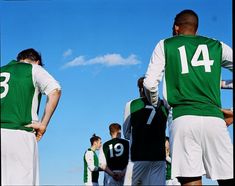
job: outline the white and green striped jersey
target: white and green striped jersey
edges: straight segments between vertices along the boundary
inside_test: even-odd
[[[85,152],[84,156],[83,161],[84,159],[84,175],[83,179],[84,183],[92,184],[92,182],[97,183],[98,183],[99,173],[99,162],[97,154],[90,148]]]
[[[48,95],[52,90],[61,88],[58,82],[44,69],[40,66],[22,62],[18,62],[13,60],[8,64],[2,67],[0,73],[0,87],[1,109],[1,128],[14,129],[18,129],[30,131],[33,129],[24,126],[34,121],[38,121],[38,113],[41,96],[42,93]]]
[[[233,69],[232,54],[232,49],[225,44],[216,40],[201,36],[183,35],[177,36],[162,40],[157,44],[152,54],[144,82],[146,89],[150,91],[150,97],[154,98],[158,96],[158,85],[164,75],[163,90],[163,96],[171,107],[173,107],[173,119],[183,115],[190,115],[213,116],[223,118],[223,115],[220,109],[221,107],[220,89],[221,71],[221,66],[231,70]],[[151,103],[155,104],[156,100],[151,99]]]
[[[99,162],[101,167],[106,167],[107,165],[109,169],[113,171],[114,170],[119,170],[121,171],[125,169],[128,163],[129,157],[129,143],[127,140],[119,138],[113,138],[113,139],[106,141],[102,146],[99,156]]]

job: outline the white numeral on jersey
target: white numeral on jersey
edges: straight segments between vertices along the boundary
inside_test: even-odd
[[[118,143],[114,145],[114,149],[113,146],[113,144],[110,144],[109,146],[110,154],[110,158],[114,157],[114,156],[118,157],[122,155],[124,151],[124,147],[123,144],[119,143]]]
[[[195,52],[191,61],[192,66],[196,66],[194,67],[200,66],[204,66],[205,68],[205,72],[211,72],[211,66],[213,65],[214,61],[209,59],[209,54],[207,46],[202,44],[197,47],[196,52]],[[180,58],[181,60],[182,72],[180,73],[184,74],[189,72],[188,65],[187,57],[186,52],[185,46],[182,46],[178,48],[178,49],[180,53]],[[200,56],[202,56],[202,60],[199,60]]]
[[[7,95],[9,89],[9,85],[7,84],[10,78],[10,73],[5,72],[1,72],[3,73],[0,73],[0,78],[4,77],[5,79],[4,80],[0,82],[0,87],[3,87],[4,89],[4,90],[0,95],[1,100],[3,98]]]
[[[148,120],[146,124],[151,124],[154,117],[156,113],[155,108],[154,107],[150,105],[146,105],[145,108],[150,109],[151,109],[151,112],[149,116]]]

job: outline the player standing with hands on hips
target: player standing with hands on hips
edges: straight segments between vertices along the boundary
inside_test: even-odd
[[[20,52],[17,57],[17,61],[13,60],[8,64],[2,67],[0,73],[1,122],[1,185],[39,185],[38,154],[38,147],[37,143],[42,137],[57,106],[61,93],[61,88],[59,84],[42,66],[41,55],[34,49],[30,48]],[[38,112],[41,94],[45,94],[47,97],[47,101],[45,105],[44,113],[40,121],[38,117]]]
[[[158,104],[159,84],[164,74],[163,93],[164,97],[172,108],[173,116],[173,123],[170,129],[170,144],[172,155],[172,178],[177,177],[179,181],[182,185],[202,185],[201,178],[203,174],[208,178],[218,181],[219,185],[232,185],[233,181],[233,145],[230,138],[221,108],[220,89],[221,67],[225,67],[231,71],[233,70],[232,49],[227,45],[222,42],[206,37],[196,35],[198,24],[198,16],[193,10],[185,10],[176,15],[173,26],[173,37],[162,40],[157,44],[154,50],[145,76],[144,84],[149,101],[155,106]]]

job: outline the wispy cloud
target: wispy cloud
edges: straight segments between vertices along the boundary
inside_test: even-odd
[[[72,49],[68,48],[70,49],[67,49],[63,54],[64,59],[65,58],[72,55],[72,51],[73,53]]]
[[[66,68],[78,66],[82,66],[93,65],[98,64],[111,67],[112,66],[123,66],[136,65],[141,63],[137,58],[137,56],[133,54],[130,55],[126,58],[122,57],[120,54],[106,54],[106,55],[94,57],[95,58],[88,59],[86,60],[84,56],[79,56],[75,58],[62,66],[64,67],[62,68]]]

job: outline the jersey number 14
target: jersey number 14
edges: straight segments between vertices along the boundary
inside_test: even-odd
[[[198,46],[195,52],[191,61],[192,66],[204,66],[205,70],[205,72],[211,72],[211,66],[213,65],[214,61],[209,59],[209,54],[207,45],[202,44]],[[184,45],[178,48],[180,55],[182,69],[181,73],[184,74],[189,73],[187,57],[186,52],[185,46]],[[202,54],[202,59],[200,60],[199,58]]]

